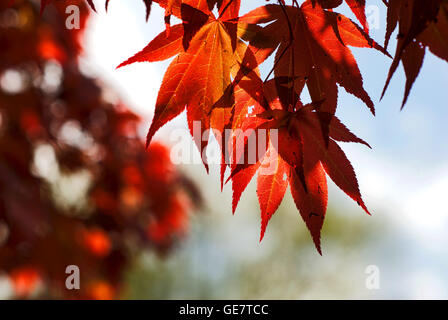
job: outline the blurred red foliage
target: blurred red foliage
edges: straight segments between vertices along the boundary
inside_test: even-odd
[[[80,71],[77,59],[82,49],[80,40],[90,12],[83,1],[66,1],[48,6],[41,17],[37,1],[17,0],[11,5],[6,1],[0,2],[0,277],[9,277],[16,298],[27,298],[34,294],[44,298],[63,298],[108,299],[118,297],[121,288],[123,271],[133,256],[143,248],[149,248],[166,254],[187,231],[189,212],[202,201],[194,185],[171,164],[167,148],[160,144],[154,144],[147,150],[137,133],[140,119],[119,102],[109,98],[112,92]],[[77,4],[81,10],[81,29],[69,30],[65,27],[65,7],[70,4]],[[68,265],[77,265],[81,272],[81,290],[67,290],[65,286],[65,270]]]

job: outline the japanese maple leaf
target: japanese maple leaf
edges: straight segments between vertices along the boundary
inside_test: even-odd
[[[268,128],[278,129],[278,140],[275,144],[271,138],[265,154],[254,164],[238,169],[238,165],[234,165],[231,177],[233,188],[233,209],[235,209],[242,193],[258,170],[257,187],[257,192],[261,213],[261,232],[260,241],[264,236],[269,220],[279,207],[289,185],[296,205],[311,234],[317,249],[321,254],[320,234],[324,221],[327,205],[327,189],[326,174],[334,181],[336,185],[360,205],[365,211],[369,213],[362,199],[353,167],[336,141],[353,142],[368,144],[354,135],[333,115],[325,114],[330,117],[329,126],[329,133],[330,139],[327,143],[321,124],[323,117],[320,111],[316,111],[316,104],[311,104],[304,106],[299,102],[294,110],[286,111],[278,99],[271,103],[272,110],[261,111],[256,117],[252,117],[248,126],[256,127],[256,130],[264,130]],[[243,114],[244,110],[239,111]]]
[[[239,21],[251,24],[262,24],[269,23],[265,31],[274,35],[270,44],[265,44],[261,50],[265,51],[263,59],[268,56],[278,47],[275,59],[275,77],[287,77],[294,80],[295,91],[301,92],[305,83],[313,101],[319,101],[324,100],[321,110],[334,115],[337,105],[338,85],[344,87],[346,91],[361,99],[374,114],[374,105],[363,86],[363,80],[355,59],[348,46],[374,48],[386,54],[385,50],[374,41],[359,27],[349,19],[340,14],[325,10],[317,3],[313,6],[310,1],[306,1],[300,8],[291,6],[267,5],[254,10],[240,18]]]
[[[384,96],[391,79],[401,61],[403,65],[407,79],[402,107],[406,104],[409,94],[422,66],[426,49],[427,47],[434,54],[442,59],[448,61],[448,1],[444,0],[425,1],[417,0],[390,0],[388,4],[387,27],[385,45],[387,47],[391,35],[399,24],[398,39],[396,51],[385,85],[382,96]]]
[[[201,152],[206,146],[204,135],[209,133],[210,128],[222,131],[231,118],[231,104],[226,102],[226,98],[231,99],[232,91],[231,73],[235,78],[239,72],[240,64],[247,60],[248,52],[247,45],[237,37],[237,29],[234,22],[229,22],[237,17],[240,2],[234,0],[218,1],[219,16],[215,17],[211,10],[211,1],[199,0],[182,1],[179,12],[176,0],[172,5],[172,13],[181,17],[182,24],[174,25],[169,32],[162,32],[140,52],[120,65],[119,67],[135,62],[150,61],[161,61],[177,55],[166,71],[157,99],[154,118],[148,133],[147,142],[149,144],[156,131],[166,123],[174,118],[186,109],[189,128]],[[200,132],[195,132],[194,122],[201,124]],[[166,1],[157,1],[163,6],[167,5]],[[255,63],[251,68],[256,67]]]

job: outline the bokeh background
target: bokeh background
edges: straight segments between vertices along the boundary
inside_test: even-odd
[[[446,122],[448,118],[448,64],[427,52],[423,67],[404,110],[400,112],[405,80],[402,68],[397,72],[384,99],[379,100],[391,60],[378,52],[366,49],[352,49],[364,78],[365,87],[376,104],[377,114],[374,118],[360,100],[340,90],[338,116],[354,132],[372,145],[373,150],[357,145],[342,145],[356,170],[363,197],[373,216],[368,216],[334,185],[330,183],[329,210],[322,234],[323,256],[318,254],[289,194],[271,221],[263,242],[259,243],[259,211],[254,182],[246,190],[235,216],[231,212],[231,188],[227,185],[221,193],[217,167],[212,167],[208,176],[201,164],[184,164],[176,167],[180,174],[190,178],[199,187],[204,203],[198,208],[188,207],[189,227],[167,255],[149,246],[141,246],[126,259],[114,297],[141,299],[384,299],[448,299],[448,211],[445,201],[448,188],[448,150]],[[136,129],[136,135],[143,138],[148,130],[162,77],[169,62],[136,64],[116,70],[116,66],[141,49],[163,29],[163,10],[154,4],[149,24],[145,22],[145,9],[142,1],[112,1],[106,15],[102,0],[96,0],[98,13],[90,16],[80,42],[83,48],[78,60],[81,73],[104,84],[134,113],[143,119]],[[366,4],[379,14],[377,28],[372,28],[371,37],[383,44],[386,25],[386,9],[381,0],[368,0]],[[171,134],[176,129],[186,129],[186,119],[184,114],[162,129],[154,138],[167,147],[176,143]],[[0,298],[16,298],[16,287],[9,273],[0,274]],[[380,289],[370,291],[366,285],[366,268],[373,265],[380,269]],[[354,19],[349,9],[344,5],[339,11]],[[243,14],[255,6],[255,0],[242,8]],[[72,190],[80,185],[68,183],[60,187]],[[39,296],[42,292],[34,288],[28,297]],[[2,88],[8,85],[8,80],[2,77]],[[391,42],[389,51],[395,51],[395,42]]]

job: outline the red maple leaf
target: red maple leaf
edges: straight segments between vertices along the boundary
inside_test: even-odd
[[[271,23],[262,32],[275,35],[268,44],[263,43],[263,50],[272,52],[279,46],[276,56],[275,71],[275,77],[287,77],[293,82],[297,92],[301,92],[302,88],[306,85],[313,101],[325,100],[322,106],[322,110],[333,114],[336,110],[338,91],[337,85],[344,87],[346,91],[360,98],[370,109],[374,113],[373,103],[363,87],[363,80],[355,59],[348,46],[374,48],[386,54],[385,50],[369,37],[365,32],[349,19],[340,14],[325,10],[318,4],[312,5],[311,1],[307,1],[299,8],[291,6],[267,5],[254,10],[240,18],[239,21],[255,24]],[[269,56],[269,52],[263,55]]]
[[[183,23],[171,27],[171,32],[165,31],[160,34],[141,51],[118,66],[121,67],[136,62],[151,61],[161,61],[176,55],[165,74],[157,99],[154,118],[147,137],[148,145],[158,129],[186,109],[189,128],[201,152],[207,146],[202,141],[210,128],[222,132],[230,120],[232,111],[230,101],[232,97],[233,88],[231,76],[239,79],[240,65],[248,61],[247,56],[251,56],[250,50],[237,34],[244,31],[244,26],[241,26],[242,31],[238,31],[238,25],[231,21],[237,17],[240,2],[231,0],[219,2],[219,14],[217,18],[210,10],[209,1],[183,1],[179,9],[175,1],[171,9],[173,14],[180,15]],[[200,136],[194,135],[194,122],[201,123]],[[252,60],[251,68],[256,68],[255,58]]]
[[[257,191],[261,213],[261,239],[263,238],[268,222],[279,206],[289,184],[296,205],[312,236],[317,249],[321,254],[320,234],[324,221],[327,205],[327,191],[326,174],[334,181],[336,185],[360,205],[365,211],[369,213],[362,199],[353,167],[336,141],[361,143],[370,147],[367,143],[350,132],[334,115],[319,111],[320,103],[310,104],[303,106],[299,100],[295,107],[282,105],[279,98],[275,98],[276,94],[269,94],[276,90],[275,79],[268,82],[265,86],[265,90],[268,96],[274,97],[270,102],[272,109],[263,111],[262,106],[255,106],[256,116],[246,123],[244,129],[252,128],[257,132],[268,129],[277,129],[278,137],[276,141],[269,139],[269,145],[253,164],[233,164],[230,178],[233,184],[233,209],[235,210],[242,193],[258,170]],[[256,102],[247,97],[247,103],[238,110],[238,114],[247,114],[249,106]],[[323,129],[322,121],[328,124],[329,141]],[[242,156],[238,152],[237,157]]]
[[[444,0],[425,1],[415,0],[390,0],[388,4],[387,27],[385,45],[387,47],[391,35],[399,24],[399,29],[397,38],[398,40],[396,51],[386,82],[382,95],[383,98],[391,79],[401,60],[407,77],[402,109],[406,103],[412,87],[419,73],[422,66],[426,49],[427,47],[434,54],[442,59],[448,61],[448,1]]]

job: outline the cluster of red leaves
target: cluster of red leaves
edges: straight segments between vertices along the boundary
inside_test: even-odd
[[[349,46],[374,49],[388,56],[387,50],[370,38],[365,11],[365,0],[345,0],[362,26],[333,10],[342,4],[343,0],[306,0],[301,4],[296,0],[287,5],[285,0],[277,0],[278,4],[263,5],[240,17],[240,0],[154,0],[145,2],[148,9],[154,1],[165,9],[165,21],[167,28],[141,51],[120,65],[120,67],[136,62],[152,62],[165,60],[174,57],[166,73],[158,95],[154,118],[146,140],[148,145],[159,128],[186,110],[189,127],[201,154],[207,147],[205,140],[211,129],[222,138],[227,128],[237,132],[252,130],[257,138],[261,130],[278,130],[278,144],[267,138],[254,163],[238,164],[227,163],[229,152],[239,161],[246,154],[237,154],[238,150],[248,151],[248,136],[238,134],[232,137],[234,143],[219,139],[223,155],[221,185],[228,168],[233,185],[233,210],[235,210],[241,195],[253,176],[259,171],[257,191],[261,210],[262,238],[268,222],[279,206],[289,184],[296,204],[311,233],[317,248],[320,253],[320,234],[327,206],[326,175],[368,213],[361,196],[353,168],[337,142],[365,142],[355,136],[335,117],[339,86],[363,101],[374,115],[374,104],[363,87],[363,79]],[[384,2],[388,9],[386,48],[393,30],[399,25],[398,44],[384,91],[401,60],[407,77],[404,105],[422,64],[426,48],[447,61],[447,0],[424,1],[420,0],[390,0]],[[274,64],[265,80],[260,79],[259,66],[274,54]],[[299,98],[306,87],[313,102],[304,107]],[[264,175],[258,168],[273,165],[277,170]],[[201,122],[201,134],[197,138],[192,127],[195,122]],[[180,24],[170,26],[171,15],[181,20]]]
[[[301,5],[295,0],[289,5],[283,0],[275,4],[263,5],[244,15],[239,14],[241,0],[153,0],[166,10],[166,16],[174,15],[181,20],[180,24],[172,26],[160,34],[141,51],[123,63],[119,67],[136,62],[153,62],[175,57],[167,70],[158,95],[153,122],[148,134],[148,145],[158,129],[185,110],[191,132],[201,154],[207,146],[202,136],[211,129],[223,138],[225,129],[232,129],[236,132],[253,129],[255,137],[260,130],[278,129],[278,141],[276,145],[267,141],[266,146],[257,156],[255,163],[231,164],[225,156],[230,152],[239,160],[244,154],[236,154],[238,149],[247,151],[247,137],[233,137],[238,143],[228,143],[220,139],[223,156],[221,183],[228,167],[233,185],[233,212],[243,192],[258,170],[257,193],[261,210],[261,239],[269,220],[278,208],[289,184],[296,205],[312,236],[317,249],[321,253],[320,236],[327,205],[327,175],[368,213],[360,193],[354,169],[336,141],[366,143],[354,135],[335,117],[339,86],[363,101],[374,115],[374,104],[363,87],[362,76],[349,46],[374,49],[390,57],[386,50],[370,38],[365,12],[365,0],[345,0],[363,27],[333,10],[341,4],[343,0],[306,0]],[[439,57],[447,59],[447,1],[389,0],[388,7],[388,25],[386,45],[395,26],[399,22],[398,45],[386,86],[401,59],[407,76],[406,98],[420,68],[426,46]],[[274,64],[266,80],[261,80],[258,67],[273,54]],[[305,86],[311,96],[312,104],[303,106],[299,98]],[[193,122],[200,122],[202,131],[199,138],[193,135]],[[274,166],[274,171],[264,175],[259,169],[263,166]],[[216,6],[218,14],[212,12]]]
[[[144,144],[136,133],[141,120],[121,104],[104,98],[109,94],[106,88],[80,72],[77,61],[81,48],[79,39],[89,12],[82,1],[70,1],[81,8],[81,29],[72,31],[65,28],[65,4],[56,4],[47,8],[41,17],[37,7],[30,1],[16,0],[10,8],[3,1],[0,5],[0,75],[2,85],[0,89],[0,275],[8,274],[17,297],[24,298],[41,287],[41,297],[54,297],[104,299],[116,297],[120,289],[124,268],[139,249],[148,248],[163,254],[168,252],[186,232],[188,227],[188,214],[194,205],[200,203],[200,197],[194,185],[171,164],[167,148],[155,142],[145,153]],[[80,209],[58,205],[52,182],[40,175],[33,168],[39,146],[48,146],[55,154],[57,176],[63,178],[81,172],[88,173],[90,184],[85,196],[86,206]],[[81,271],[81,290],[70,291],[65,288],[66,268],[70,265],[77,265]],[[21,78],[15,89],[10,87],[11,75]],[[72,140],[62,133],[69,127],[76,131]],[[59,77],[49,66],[60,70]],[[45,83],[53,78],[53,87]]]
[[[320,253],[320,233],[324,220],[327,204],[326,174],[343,190],[367,211],[361,196],[353,168],[336,141],[364,142],[351,133],[334,115],[336,111],[338,84],[359,98],[374,112],[373,103],[363,88],[361,75],[348,45],[373,48],[385,52],[366,32],[346,17],[323,8],[319,2],[306,1],[302,6],[281,4],[262,6],[243,16],[239,16],[240,1],[209,1],[172,1],[170,12],[182,20],[181,24],[175,25],[155,38],[145,49],[121,65],[144,61],[159,61],[175,56],[166,73],[157,100],[154,119],[148,134],[148,144],[158,129],[186,109],[189,126],[193,135],[193,122],[199,121],[204,134],[209,128],[224,136],[224,129],[231,128],[235,132],[251,130],[256,134],[259,130],[278,129],[278,142],[276,146],[268,141],[254,163],[236,164],[223,164],[222,179],[228,165],[233,186],[233,210],[235,210],[242,193],[262,165],[276,168],[268,174],[258,173],[257,190],[261,211],[262,238],[269,220],[278,208],[289,184],[298,209]],[[261,81],[258,66],[275,52],[274,78]],[[223,155],[228,147],[236,154],[237,149],[246,150],[247,139],[235,137],[244,147],[222,141]],[[303,106],[299,98],[305,84],[314,103]],[[201,152],[207,147],[201,140],[196,141]],[[216,4],[218,9],[218,17],[211,11]],[[156,1],[163,7],[167,8],[166,1]],[[359,14],[359,8],[351,7]]]

